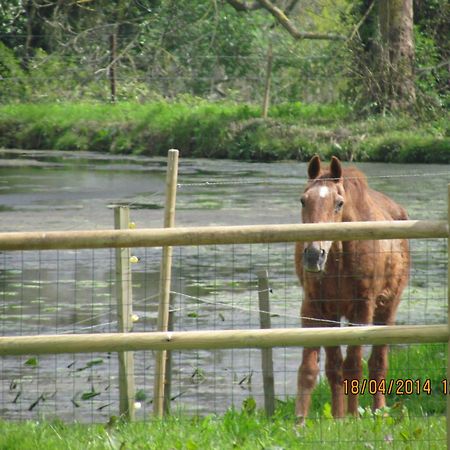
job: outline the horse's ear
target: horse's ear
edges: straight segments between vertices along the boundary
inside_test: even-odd
[[[337,157],[333,156],[330,165],[330,169],[331,177],[337,181],[339,181],[342,177],[342,166],[340,161]]]
[[[309,162],[308,169],[308,175],[309,179],[314,179],[318,177],[320,172],[321,164],[320,159],[318,155],[314,155]]]

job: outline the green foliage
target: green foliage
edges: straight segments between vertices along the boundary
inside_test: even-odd
[[[82,103],[65,103],[6,105],[0,108],[0,147],[69,150],[89,150],[116,153],[129,153],[164,156],[169,148],[179,148],[183,157],[231,158],[258,161],[272,161],[284,159],[308,160],[313,154],[321,154],[324,158],[334,154],[344,160],[448,163],[450,154],[448,121],[445,116],[432,122],[422,123],[407,116],[376,117],[360,120],[354,118],[354,113],[345,105],[315,105],[299,103],[281,104],[273,108],[267,120],[261,120],[259,107],[229,102],[208,102],[198,98],[185,96],[174,102],[158,101],[146,104],[124,103],[113,105]]]
[[[38,361],[37,357],[31,357],[33,358],[29,358],[24,364],[28,366],[35,367],[37,367],[39,365],[39,361]]]
[[[238,12],[228,2],[148,1],[125,2],[121,1],[65,2],[50,0],[44,6],[39,2],[23,2],[12,0],[0,5],[0,102],[23,101],[30,102],[109,101],[110,36],[114,33],[117,37],[116,71],[117,75],[117,100],[139,102],[178,98],[186,93],[204,98],[260,103],[263,95],[269,43],[273,50],[272,81],[272,100],[273,104],[303,102],[333,103],[344,98],[352,105],[358,104],[358,113],[383,109],[381,103],[390,100],[378,92],[380,83],[374,46],[377,27],[376,7],[366,19],[350,44],[339,41],[315,40],[295,40],[280,26],[274,26],[274,19],[267,11],[260,9],[249,12]],[[414,2],[416,27],[416,68],[420,110],[438,115],[441,107],[448,107],[448,71],[445,63],[450,55],[447,34],[450,10],[445,0]],[[357,2],[323,0],[295,6],[288,15],[299,30],[322,33],[335,33],[349,36],[372,2],[368,0]],[[134,142],[117,135],[114,139],[116,151],[129,151]],[[363,61],[371,70],[363,71]],[[222,149],[212,153],[223,154]]]
[[[413,104],[405,103],[403,110],[407,105],[409,114],[417,114],[424,117],[441,115],[443,108],[449,107],[449,74],[447,68],[450,50],[447,37],[450,20],[450,9],[447,0],[414,1],[414,43],[414,76],[416,100]],[[351,102],[366,114],[385,112],[400,107],[395,97],[398,93],[395,87],[397,73],[401,74],[402,68],[393,69],[394,59],[387,65],[382,63],[383,48],[386,44],[382,37],[378,7],[374,7],[362,23],[355,38],[350,44],[351,56],[347,55],[347,61],[354,61],[348,68],[350,81],[344,91],[346,100]],[[355,24],[359,22],[374,2],[368,0],[363,0],[354,4],[350,15],[345,16],[344,20],[349,21],[352,17]],[[392,47],[395,41],[388,41]]]
[[[448,72],[444,67],[440,67],[440,59],[438,50],[435,40],[431,37],[422,32],[416,26],[415,31],[416,71],[416,83],[418,90],[418,103],[420,110],[429,114],[435,113],[439,113],[443,107],[448,107],[450,102],[450,92],[447,90],[441,90],[440,85],[443,79],[448,78]]]
[[[427,417],[415,417],[403,408],[386,408],[376,414],[365,408],[361,419],[344,419],[336,421],[326,418],[308,420],[305,428],[297,428],[292,417],[287,418],[277,415],[270,421],[260,411],[250,414],[242,411],[230,410],[222,418],[214,415],[191,418],[182,414],[175,414],[162,420],[152,419],[147,421],[128,424],[114,421],[107,425],[95,425],[65,424],[61,422],[36,422],[10,423],[0,421],[0,448],[11,450],[54,450],[62,448],[99,450],[108,448],[164,450],[168,449],[199,450],[207,448],[225,450],[237,448],[247,450],[267,448],[319,448],[323,449],[390,448],[422,448],[439,449],[445,446],[445,416]]]
[[[349,118],[351,110],[346,104],[316,104],[297,102],[290,102],[276,105],[270,110],[270,117],[274,118],[278,118],[295,122],[301,121],[305,123],[322,124],[333,124]]]
[[[450,77],[447,63],[450,56],[450,42],[448,38],[448,31],[450,20],[450,3],[446,0],[430,0],[426,1],[415,2],[414,18],[415,16],[416,61],[419,89],[427,95],[423,101],[423,108],[427,108],[426,101],[441,104],[447,108],[449,107],[449,88]]]
[[[237,159],[264,161],[272,161],[286,159],[308,160],[315,154],[320,154],[324,153],[319,143],[307,138],[297,126],[289,126],[281,121],[257,119],[242,122],[236,131],[233,141],[233,145],[230,149],[230,157]]]
[[[43,7],[37,7],[33,2],[22,4],[15,0],[0,15],[0,31],[5,30],[3,40],[26,70],[28,91],[22,97],[27,101],[109,100],[108,68],[109,64],[109,37],[113,32],[117,34],[117,99],[125,101],[137,101],[173,98],[186,93],[198,96],[244,101],[261,101],[266,67],[266,53],[270,41],[273,46],[273,95],[278,101],[314,99],[328,101],[337,99],[342,84],[339,79],[342,75],[342,45],[325,41],[295,41],[281,27],[273,27],[273,17],[265,11],[259,10],[241,14],[226,2],[198,2],[194,4],[188,0],[159,2],[115,2],[97,1],[95,7],[85,7],[84,2],[58,2],[51,0]],[[348,33],[348,25],[339,19],[348,8],[348,0],[328,1],[302,11],[292,10],[292,19],[311,31]]]
[[[450,137],[437,138],[426,136],[414,135],[412,136],[407,133],[394,133],[390,136],[372,140],[367,147],[367,153],[370,155],[368,159],[372,161],[410,163],[408,162],[422,163],[433,163],[450,164]]]
[[[7,47],[0,41],[0,102],[22,100],[26,99],[29,93],[29,87],[27,83],[27,78],[25,73],[22,69],[12,50]]]
[[[259,26],[271,24],[270,16],[258,14],[238,14],[230,5],[211,2],[198,2],[194,5],[189,0],[158,2],[109,2],[102,0],[86,8],[83,2],[62,2],[50,1],[43,7],[33,2],[14,2],[0,7],[0,39],[11,52],[13,60],[26,68],[28,90],[21,98],[28,101],[107,100],[109,96],[108,72],[110,51],[109,37],[114,32],[117,37],[117,99],[122,100],[154,99],[159,96],[172,97],[188,92],[194,95],[208,96],[214,93],[220,83],[233,83],[241,77],[252,76],[258,65],[251,56],[263,41],[264,33]],[[0,89],[9,100],[16,99],[6,90]],[[0,62],[3,55],[0,48]]]
[[[419,395],[415,394],[411,395],[399,395],[395,393],[389,396],[390,405],[401,405],[407,408],[410,415],[419,415],[424,414],[428,415],[445,414],[446,409],[445,400],[443,393],[442,380],[446,378],[446,363],[447,345],[443,344],[429,344],[425,345],[412,345],[405,348],[401,346],[396,347],[390,354],[390,366],[388,376],[395,380],[402,379],[421,380],[422,385],[425,380],[430,380],[431,390],[431,395],[422,391]]]

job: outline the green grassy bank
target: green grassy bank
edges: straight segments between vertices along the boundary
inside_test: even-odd
[[[60,422],[36,422],[12,423],[0,422],[0,450],[54,450],[69,449],[73,450],[116,449],[126,450],[149,449],[161,450],[178,449],[194,450],[259,449],[392,449],[445,449],[445,417],[412,418],[407,415],[378,414],[360,419],[347,419],[341,420],[323,419],[319,421],[311,421],[302,429],[296,428],[294,420],[279,417],[269,420],[260,413],[249,414],[245,412],[230,411],[221,417],[211,416],[203,418],[191,418],[175,415],[163,420],[152,420],[130,424],[96,425],[64,424]]]
[[[228,158],[258,161],[271,161],[283,159],[307,160],[316,153],[328,158],[332,154],[340,156],[343,160],[373,161],[450,163],[450,136],[448,115],[425,122],[405,116],[393,116],[361,118],[344,105],[310,105],[295,103],[272,106],[268,120],[260,119],[260,108],[256,106],[230,103],[210,103],[200,100],[188,98],[175,102],[100,104],[81,103],[55,104],[17,104],[0,106],[0,147],[8,148],[71,150],[87,150],[116,153],[129,153],[153,156],[166,154],[169,148],[178,148],[184,157]]]
[[[367,392],[361,399],[361,418],[332,419],[329,388],[325,379],[320,382],[314,393],[310,417],[303,429],[296,427],[294,413],[294,399],[284,402],[279,401],[274,416],[270,419],[257,409],[254,400],[250,396],[239,409],[230,410],[221,416],[191,417],[179,411],[162,421],[150,418],[143,422],[125,424],[113,417],[108,424],[83,425],[79,424],[65,424],[59,421],[30,421],[19,423],[0,421],[0,449],[16,450],[31,449],[35,450],[78,449],[188,449],[301,449],[387,449],[391,448],[410,449],[440,449],[445,447],[446,430],[445,417],[446,401],[442,386],[445,373],[447,347],[443,344],[426,345],[396,346],[391,350],[389,380],[420,380],[422,387],[408,394],[402,389],[388,395],[388,407],[373,413],[370,409],[371,397]],[[426,380],[430,380],[430,393],[422,389]],[[363,376],[367,377],[367,367],[365,363]]]

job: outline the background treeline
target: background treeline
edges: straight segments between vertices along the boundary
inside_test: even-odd
[[[264,90],[269,46],[272,46],[272,96],[274,102],[289,101],[333,102],[338,100],[357,101],[358,72],[354,60],[362,60],[361,51],[375,39],[374,22],[369,16],[358,28],[358,24],[372,1],[351,2],[346,0],[310,0],[275,2],[286,9],[293,3],[290,14],[302,28],[313,32],[352,38],[347,40],[319,39],[294,39],[264,10],[238,11],[225,1],[199,0],[158,1],[138,0],[81,0],[68,2],[57,0],[9,0],[0,4],[0,52],[1,100],[47,101],[92,99],[107,100],[110,96],[110,69],[114,65],[117,84],[116,98],[126,100],[146,100],[175,97],[187,93],[201,97],[224,98],[241,101],[258,101]],[[446,0],[415,0],[414,5],[415,60],[417,87],[435,105],[448,105],[448,93],[450,48],[448,31],[450,26],[450,9]],[[111,59],[111,39],[115,37],[114,59]]]
[[[329,134],[326,148],[335,151],[342,147],[339,136],[353,145],[341,151],[353,157],[363,157],[364,149],[355,144],[371,127],[355,134],[345,126],[349,121],[375,114],[406,113],[422,124],[427,123],[425,136],[448,140],[448,130],[444,119],[449,103],[449,82],[450,48],[448,33],[450,25],[450,7],[446,0],[416,0],[412,3],[414,14],[412,71],[393,61],[383,66],[383,47],[406,44],[383,42],[383,0],[299,0],[242,2],[238,0],[162,0],[77,0],[69,2],[58,0],[10,0],[0,3],[0,93],[2,130],[7,132],[0,141],[0,145],[38,147],[44,136],[24,138],[27,129],[11,111],[11,104],[85,102],[174,103],[186,105],[185,114],[190,115],[193,103],[214,102],[219,126],[222,113],[227,134],[247,130],[247,140],[256,149],[245,148],[241,151],[232,143],[232,154],[252,158],[259,154],[269,159],[263,145],[285,148],[284,137],[294,135],[287,123],[311,113],[309,108],[299,113],[300,105],[310,104],[335,105],[338,120],[328,125],[333,128]],[[268,134],[275,133],[276,139],[260,137],[264,131],[257,119],[262,113],[238,114],[235,123],[230,125],[229,105],[244,104],[261,107],[264,101],[270,104]],[[138,151],[155,155],[155,145],[140,143],[132,149],[111,138],[107,150]],[[109,114],[92,118],[92,111],[84,116],[99,133],[113,126],[104,122]],[[202,136],[183,136],[190,144],[188,153],[205,155],[196,144]],[[319,113],[310,115],[308,124],[322,125]],[[131,126],[124,111],[117,128]],[[28,114],[28,120],[48,115],[44,105],[39,114]],[[402,119],[394,125],[395,132],[409,127]],[[402,92],[410,79],[413,83],[413,95]],[[287,24],[272,11],[273,6],[284,12]],[[300,138],[309,141],[318,134],[311,130]],[[282,157],[303,153],[294,149],[284,151]],[[400,77],[397,87],[389,84],[394,73]],[[13,131],[26,142],[12,138]],[[65,134],[65,129],[55,129],[56,133]],[[408,101],[396,101],[402,94]],[[295,101],[294,107],[282,106]],[[181,125],[172,117],[170,123]],[[52,130],[46,129],[47,136],[52,135]],[[146,120],[153,120],[150,112]]]
[[[115,62],[117,88],[116,97],[121,100],[150,100],[175,97],[186,94],[216,99],[223,98],[240,101],[261,101],[267,66],[267,55],[269,43],[273,44],[272,87],[273,101],[303,100],[336,101],[342,91],[349,66],[349,49],[341,42],[295,41],[274,24],[272,17],[261,11],[240,14],[225,2],[183,0],[179,1],[83,1],[67,2],[40,0],[25,1],[14,0],[3,3],[3,18],[0,23],[1,49],[2,100],[48,101],[92,99],[104,101],[110,99],[111,37],[116,37]],[[309,0],[307,7],[309,27],[343,30],[351,27],[340,20],[342,14],[349,14],[349,7],[346,1],[330,2],[324,10]]]

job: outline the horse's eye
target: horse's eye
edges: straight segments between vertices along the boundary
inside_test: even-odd
[[[340,211],[342,208],[344,204],[344,201],[342,200],[338,200],[336,204],[336,211]]]
[[[300,202],[303,208],[304,206],[305,208],[305,201],[304,197],[302,197],[300,198]]]

